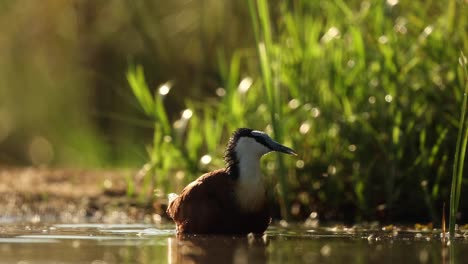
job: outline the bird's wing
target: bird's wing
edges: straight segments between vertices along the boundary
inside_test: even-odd
[[[211,232],[211,229],[218,224],[223,215],[232,203],[231,194],[225,190],[230,189],[231,180],[227,176],[223,170],[219,170],[204,175],[188,185],[177,198],[170,202],[167,212],[170,217],[176,222],[179,232],[200,233],[204,233]]]

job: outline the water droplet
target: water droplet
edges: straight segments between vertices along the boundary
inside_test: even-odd
[[[289,224],[288,223],[286,220],[282,219],[282,221],[281,219],[279,223],[281,227],[288,227]]]
[[[393,99],[392,95],[388,94],[385,96],[385,101],[389,103],[391,103]]]
[[[424,32],[424,34],[426,37],[430,35],[433,31],[433,26],[430,25],[426,27],[423,32]]]
[[[389,39],[388,38],[387,36],[383,35],[378,38],[378,42],[381,44],[387,44]]]
[[[356,151],[357,148],[356,145],[352,144],[348,146],[348,150],[352,152]]]
[[[463,53],[459,58],[459,64],[463,67],[468,63],[467,59],[464,55]]]
[[[299,129],[299,132],[302,134],[307,134],[309,132],[310,128],[310,124],[307,122],[303,122],[305,123],[302,123]]]
[[[321,38],[321,42],[327,43],[334,39],[338,39],[340,37],[340,33],[339,29],[333,26],[324,34],[325,35]]]
[[[426,187],[428,183],[427,180],[423,180],[422,182],[421,180],[421,185],[422,187]]]
[[[312,117],[316,118],[320,115],[320,111],[319,108],[315,107],[311,109],[311,113]]]
[[[402,34],[406,34],[407,33],[407,29],[406,25],[407,23],[407,19],[403,17],[398,17],[396,20],[396,22],[394,28],[395,31]]]
[[[193,114],[192,110],[188,109],[187,109],[183,111],[182,116],[183,119],[187,120],[191,118]]]
[[[247,78],[243,78],[239,84],[238,89],[240,93],[246,93],[249,89],[251,86],[253,82],[253,79],[249,77],[245,77]]]
[[[375,96],[370,96],[368,99],[369,103],[371,104],[375,104],[376,100]]]
[[[169,82],[167,82],[163,84],[159,87],[159,94],[164,96],[168,94],[169,93],[171,88],[171,83]]]
[[[226,90],[224,88],[220,87],[216,89],[216,92],[217,96],[222,97],[224,97],[226,94]]]
[[[303,160],[300,160],[296,161],[296,166],[297,168],[302,169],[303,168],[305,164]]]
[[[212,158],[210,155],[206,154],[207,155],[202,156],[200,160],[201,163],[205,165],[209,164],[210,162],[211,164]]]
[[[288,106],[292,109],[296,109],[299,105],[300,104],[299,100],[295,99],[293,99],[289,101]]]
[[[392,7],[398,4],[399,0],[387,0],[386,3],[390,6]]]

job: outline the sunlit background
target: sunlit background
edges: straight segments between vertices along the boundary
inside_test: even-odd
[[[468,52],[467,2],[463,0],[435,1],[301,1],[271,1],[267,19],[262,10],[252,11],[249,1],[188,0],[44,1],[0,1],[0,164],[11,166],[43,166],[85,168],[140,168],[141,177],[151,177],[156,196],[179,190],[184,184],[203,172],[223,165],[222,156],[228,137],[235,127],[247,126],[268,132],[281,142],[297,150],[300,158],[274,162],[276,156],[266,158],[264,166],[270,184],[282,192],[290,215],[304,218],[316,211],[325,212],[328,219],[369,219],[390,218],[438,220],[443,202],[448,200],[460,110],[465,82],[462,52]]]
[[[0,5],[0,77],[1,81],[0,92],[0,159],[2,163],[22,165],[99,166],[136,166],[146,159],[143,146],[148,140],[148,133],[151,123],[143,123],[138,106],[127,84],[125,73],[130,63],[143,63],[150,84],[154,87],[166,81],[174,81],[174,88],[165,102],[173,117],[182,109],[186,98],[201,99],[216,96],[215,91],[221,84],[217,62],[218,52],[232,53],[234,49],[252,44],[252,34],[249,30],[248,11],[235,1],[224,3],[217,1],[118,1],[3,1]]]

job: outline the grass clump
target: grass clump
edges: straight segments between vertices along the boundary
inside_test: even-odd
[[[269,2],[265,0],[247,0],[255,43],[254,47],[235,51],[229,60],[219,52],[220,96],[200,102],[187,99],[187,105],[193,114],[181,133],[177,129],[178,120],[172,122],[168,116],[161,118],[154,110],[156,104],[163,106],[162,99],[139,99],[150,96],[151,92],[135,92],[133,76],[138,76],[138,71],[130,70],[128,79],[144,111],[154,119],[155,139],[149,155],[154,168],[161,168],[158,177],[168,182],[163,191],[174,190],[173,169],[190,170],[187,181],[204,171],[222,164],[223,143],[235,128],[245,126],[268,131],[277,140],[294,148],[301,154],[299,161],[266,158],[265,174],[275,191],[282,217],[290,215],[297,219],[305,218],[311,211],[320,211],[322,219],[345,220],[427,220],[438,222],[441,204],[450,194],[449,175],[453,146],[457,146],[455,128],[464,126],[456,117],[464,98],[465,79],[454,60],[460,49],[467,50],[465,5],[456,1],[450,1],[448,6],[438,2],[426,2],[310,1]],[[456,170],[457,180],[458,195],[464,187],[460,170]],[[212,162],[203,165],[198,159],[204,155],[210,155]]]

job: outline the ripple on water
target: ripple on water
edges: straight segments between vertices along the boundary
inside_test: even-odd
[[[100,229],[128,229],[145,228],[149,228],[153,227],[153,225],[147,224],[109,224],[89,223],[81,223],[79,224],[57,224],[53,225],[54,227],[59,228],[67,228],[74,229],[79,228]]]
[[[246,260],[240,262],[265,263],[323,263],[325,259],[332,263],[342,263],[352,261],[371,260],[382,264],[403,262],[414,263],[433,263],[458,254],[449,252],[440,242],[440,230],[432,229],[422,230],[410,227],[347,227],[343,226],[310,228],[302,225],[274,225],[269,228],[264,236],[259,239],[252,237],[210,236],[190,236],[181,238],[177,237],[173,225],[127,224],[98,224],[94,223],[72,224],[5,224],[0,227],[0,255],[5,263],[16,263],[20,261],[42,262],[46,263],[55,261],[68,262],[101,260],[109,263],[123,262],[136,256],[144,262],[177,262],[185,259],[194,260],[214,260],[197,263],[220,263],[227,259]],[[459,239],[448,248],[461,252],[468,250],[468,243],[462,234],[468,237],[468,233],[460,233]]]
[[[12,237],[10,238],[0,238],[0,244],[5,244],[12,243],[16,244],[17,243],[27,244],[46,243],[57,243],[60,241],[59,240],[51,238],[38,238],[18,237]]]

